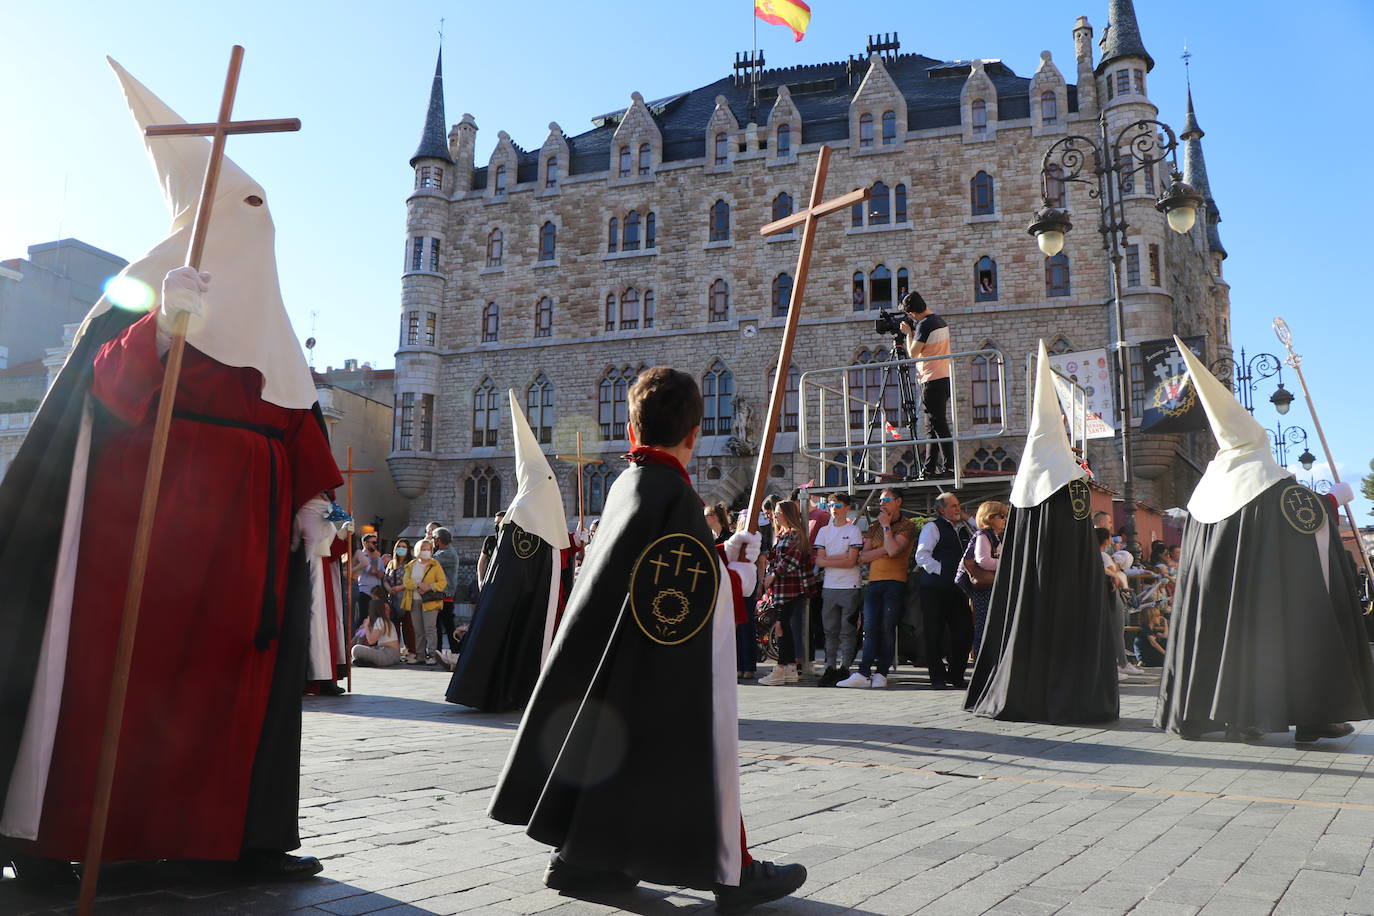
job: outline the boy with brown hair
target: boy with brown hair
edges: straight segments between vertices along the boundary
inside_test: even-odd
[[[704,406],[694,378],[666,366],[643,371],[629,391],[630,466],[615,480],[550,654],[529,704],[489,808],[491,818],[526,826],[528,835],[555,848],[545,875],[546,886],[574,894],[630,889],[640,881],[715,890],[718,913],[737,913],[790,894],[806,880],[805,867],[753,861],[746,848],[740,811],[734,629],[737,591],[716,551],[686,469],[698,437]]]

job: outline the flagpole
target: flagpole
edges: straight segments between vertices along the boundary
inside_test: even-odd
[[[756,67],[751,67],[749,72],[751,80],[751,111],[752,119],[757,123],[758,114],[757,93],[758,73]],[[754,0],[750,0],[752,30],[753,34],[752,48],[753,60],[757,61],[758,53],[757,24],[758,18]]]

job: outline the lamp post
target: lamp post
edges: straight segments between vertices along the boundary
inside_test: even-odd
[[[1300,426],[1284,427],[1280,420],[1275,429],[1265,428],[1277,461],[1285,469],[1288,464],[1288,449],[1299,445],[1303,446],[1303,451],[1296,459],[1304,471],[1310,471],[1316,463],[1316,456],[1311,453],[1308,444],[1308,432]]]
[[[1321,479],[1319,480],[1310,478],[1307,480],[1298,482],[1320,495],[1325,494],[1330,492],[1334,485],[1332,481],[1327,479]]]
[[[1133,175],[1168,159],[1171,163],[1169,185],[1155,204],[1173,230],[1181,234],[1191,230],[1205,198],[1182,180],[1177,163],[1178,140],[1170,126],[1154,119],[1141,119],[1128,124],[1113,138],[1109,136],[1105,113],[1099,116],[1097,138],[1073,135],[1058,140],[1044,153],[1041,171],[1043,207],[1036,212],[1027,232],[1034,236],[1041,251],[1050,258],[1062,251],[1066,234],[1073,228],[1063,190],[1069,181],[1088,185],[1088,197],[1099,202],[1098,229],[1112,268],[1109,272],[1115,329],[1114,351],[1118,410],[1121,426],[1124,526],[1128,549],[1138,550],[1136,535],[1134,477],[1132,464],[1131,395],[1129,352],[1124,325],[1124,308],[1121,295],[1123,250],[1128,228],[1122,184]]]
[[[1243,347],[1238,358],[1222,357],[1211,364],[1210,368],[1217,377],[1229,383],[1241,404],[1253,415],[1254,409],[1254,394],[1260,381],[1278,375],[1278,387],[1268,400],[1280,415],[1287,415],[1295,396],[1284,387],[1282,375],[1282,362],[1277,356],[1264,352],[1248,357]]]

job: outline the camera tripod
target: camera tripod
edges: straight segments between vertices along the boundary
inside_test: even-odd
[[[883,368],[879,390],[880,406],[895,371],[897,382],[901,416],[913,439],[917,438],[919,418],[916,395],[918,388],[911,375],[911,367],[905,364],[897,365],[898,361],[907,359],[903,334],[893,334],[893,343],[886,363]],[[871,413],[865,433],[864,445],[874,444],[876,434],[880,443],[887,432],[880,426],[886,413],[881,407]],[[863,467],[865,477],[877,477],[869,468],[869,451],[865,449]]]

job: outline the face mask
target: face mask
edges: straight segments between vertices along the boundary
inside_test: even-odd
[[[404,547],[395,547],[395,553],[399,556],[405,556],[408,552],[408,548]]]
[[[426,560],[430,559],[432,555],[431,551],[427,550],[421,550],[418,555],[420,559]]]

